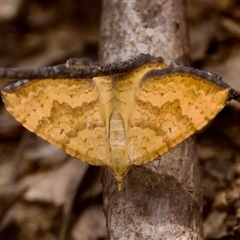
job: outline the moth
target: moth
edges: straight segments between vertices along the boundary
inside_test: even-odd
[[[135,165],[142,165],[154,160],[203,127],[225,106],[226,102],[233,99],[240,101],[239,93],[233,89],[218,76],[214,74],[188,67],[179,66],[162,58],[154,58],[147,54],[142,54],[135,58],[121,62],[104,65],[97,64],[87,59],[71,59],[65,64],[51,67],[23,70],[0,68],[0,78],[28,78],[28,80],[21,80],[6,87],[1,92],[3,101],[7,110],[26,128],[74,157],[89,164],[109,167],[118,183],[118,188],[121,189],[123,185],[123,180],[130,168]]]

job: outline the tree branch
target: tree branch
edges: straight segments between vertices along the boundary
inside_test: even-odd
[[[134,167],[126,177],[126,181],[124,189],[119,192],[114,179],[107,169],[104,170],[104,175],[103,179],[104,187],[104,206],[110,238],[117,239],[202,239],[202,223],[201,216],[202,206],[201,187],[199,176],[194,138],[190,138],[185,141],[161,157],[161,159],[145,165],[141,167]],[[185,21],[185,10],[183,1],[170,1],[164,0],[156,1],[138,0],[130,1],[114,1],[103,0],[103,6],[102,23],[100,49],[100,58],[105,62],[110,62],[117,61],[133,57],[141,53],[148,53],[156,57],[160,56],[176,62],[182,64],[187,62],[188,46],[187,28]]]

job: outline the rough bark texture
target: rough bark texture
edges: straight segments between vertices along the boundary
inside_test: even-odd
[[[103,182],[104,184],[104,206],[110,238],[111,239],[202,239],[202,226],[201,213],[202,209],[201,186],[199,179],[199,173],[197,167],[197,161],[195,143],[193,139],[189,138],[156,161],[141,167],[134,167],[126,177],[125,186],[123,190],[119,192],[115,181],[107,169],[104,172]],[[141,53],[149,53],[155,57],[160,56],[178,62],[179,64],[186,63],[186,57],[188,53],[188,40],[187,29],[185,21],[185,10],[183,1],[170,1],[166,0],[152,1],[143,0],[139,1],[114,1],[104,0],[103,4],[102,25],[100,47],[100,57],[102,61],[106,63],[131,58]]]

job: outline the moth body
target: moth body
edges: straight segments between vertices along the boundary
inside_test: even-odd
[[[168,63],[161,58],[152,58],[144,55],[129,62],[133,65],[119,74],[110,69],[118,70],[119,64],[97,67],[96,76],[91,77],[81,76],[74,78],[54,78],[44,79],[38,78],[28,81],[22,80],[3,89],[2,96],[6,109],[25,127],[39,136],[62,149],[72,156],[93,165],[104,166],[110,168],[118,183],[119,190],[123,187],[123,179],[131,167],[135,165],[142,165],[152,161],[162,155],[198,130],[205,126],[225,105],[228,100],[235,99],[240,102],[240,94],[225,83],[216,75],[195,69]],[[106,75],[97,75],[100,70],[105,68],[109,71]],[[84,61],[83,66],[78,64],[71,67],[84,70]]]

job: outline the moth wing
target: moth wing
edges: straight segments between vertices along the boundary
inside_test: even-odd
[[[134,69],[127,73],[115,76],[115,79],[113,76],[113,93],[114,97],[113,102],[114,102],[114,106],[119,113],[120,113],[123,118],[126,131],[127,135],[129,130],[132,117],[133,110],[135,107],[136,101],[135,96],[135,92],[139,87],[140,82],[144,75],[150,71],[154,69],[162,69],[167,67],[170,63],[162,58],[156,58],[158,59],[153,59],[148,62],[145,62],[140,66]]]
[[[185,67],[170,67],[162,70],[154,70],[147,73],[140,83],[138,88],[135,93],[135,107],[132,113],[132,117],[129,132],[129,161],[135,165],[141,165],[153,160],[162,155],[182,141],[190,136],[197,130],[205,126],[225,105],[228,99],[230,86],[226,85],[215,75]]]
[[[107,139],[107,133],[106,126],[110,119],[106,119],[111,115],[111,101],[108,100],[111,96],[108,88],[112,86],[108,79],[101,78],[96,81],[93,79],[55,79],[33,80],[29,81],[25,80],[20,81],[5,88],[2,92],[2,96],[7,110],[26,128],[32,132],[34,132],[40,137],[67,152],[68,154],[88,163],[96,165],[104,165],[108,161],[109,153],[109,147]],[[101,88],[103,84],[106,88]],[[107,82],[107,85],[102,83]],[[106,105],[104,101],[108,102]]]

